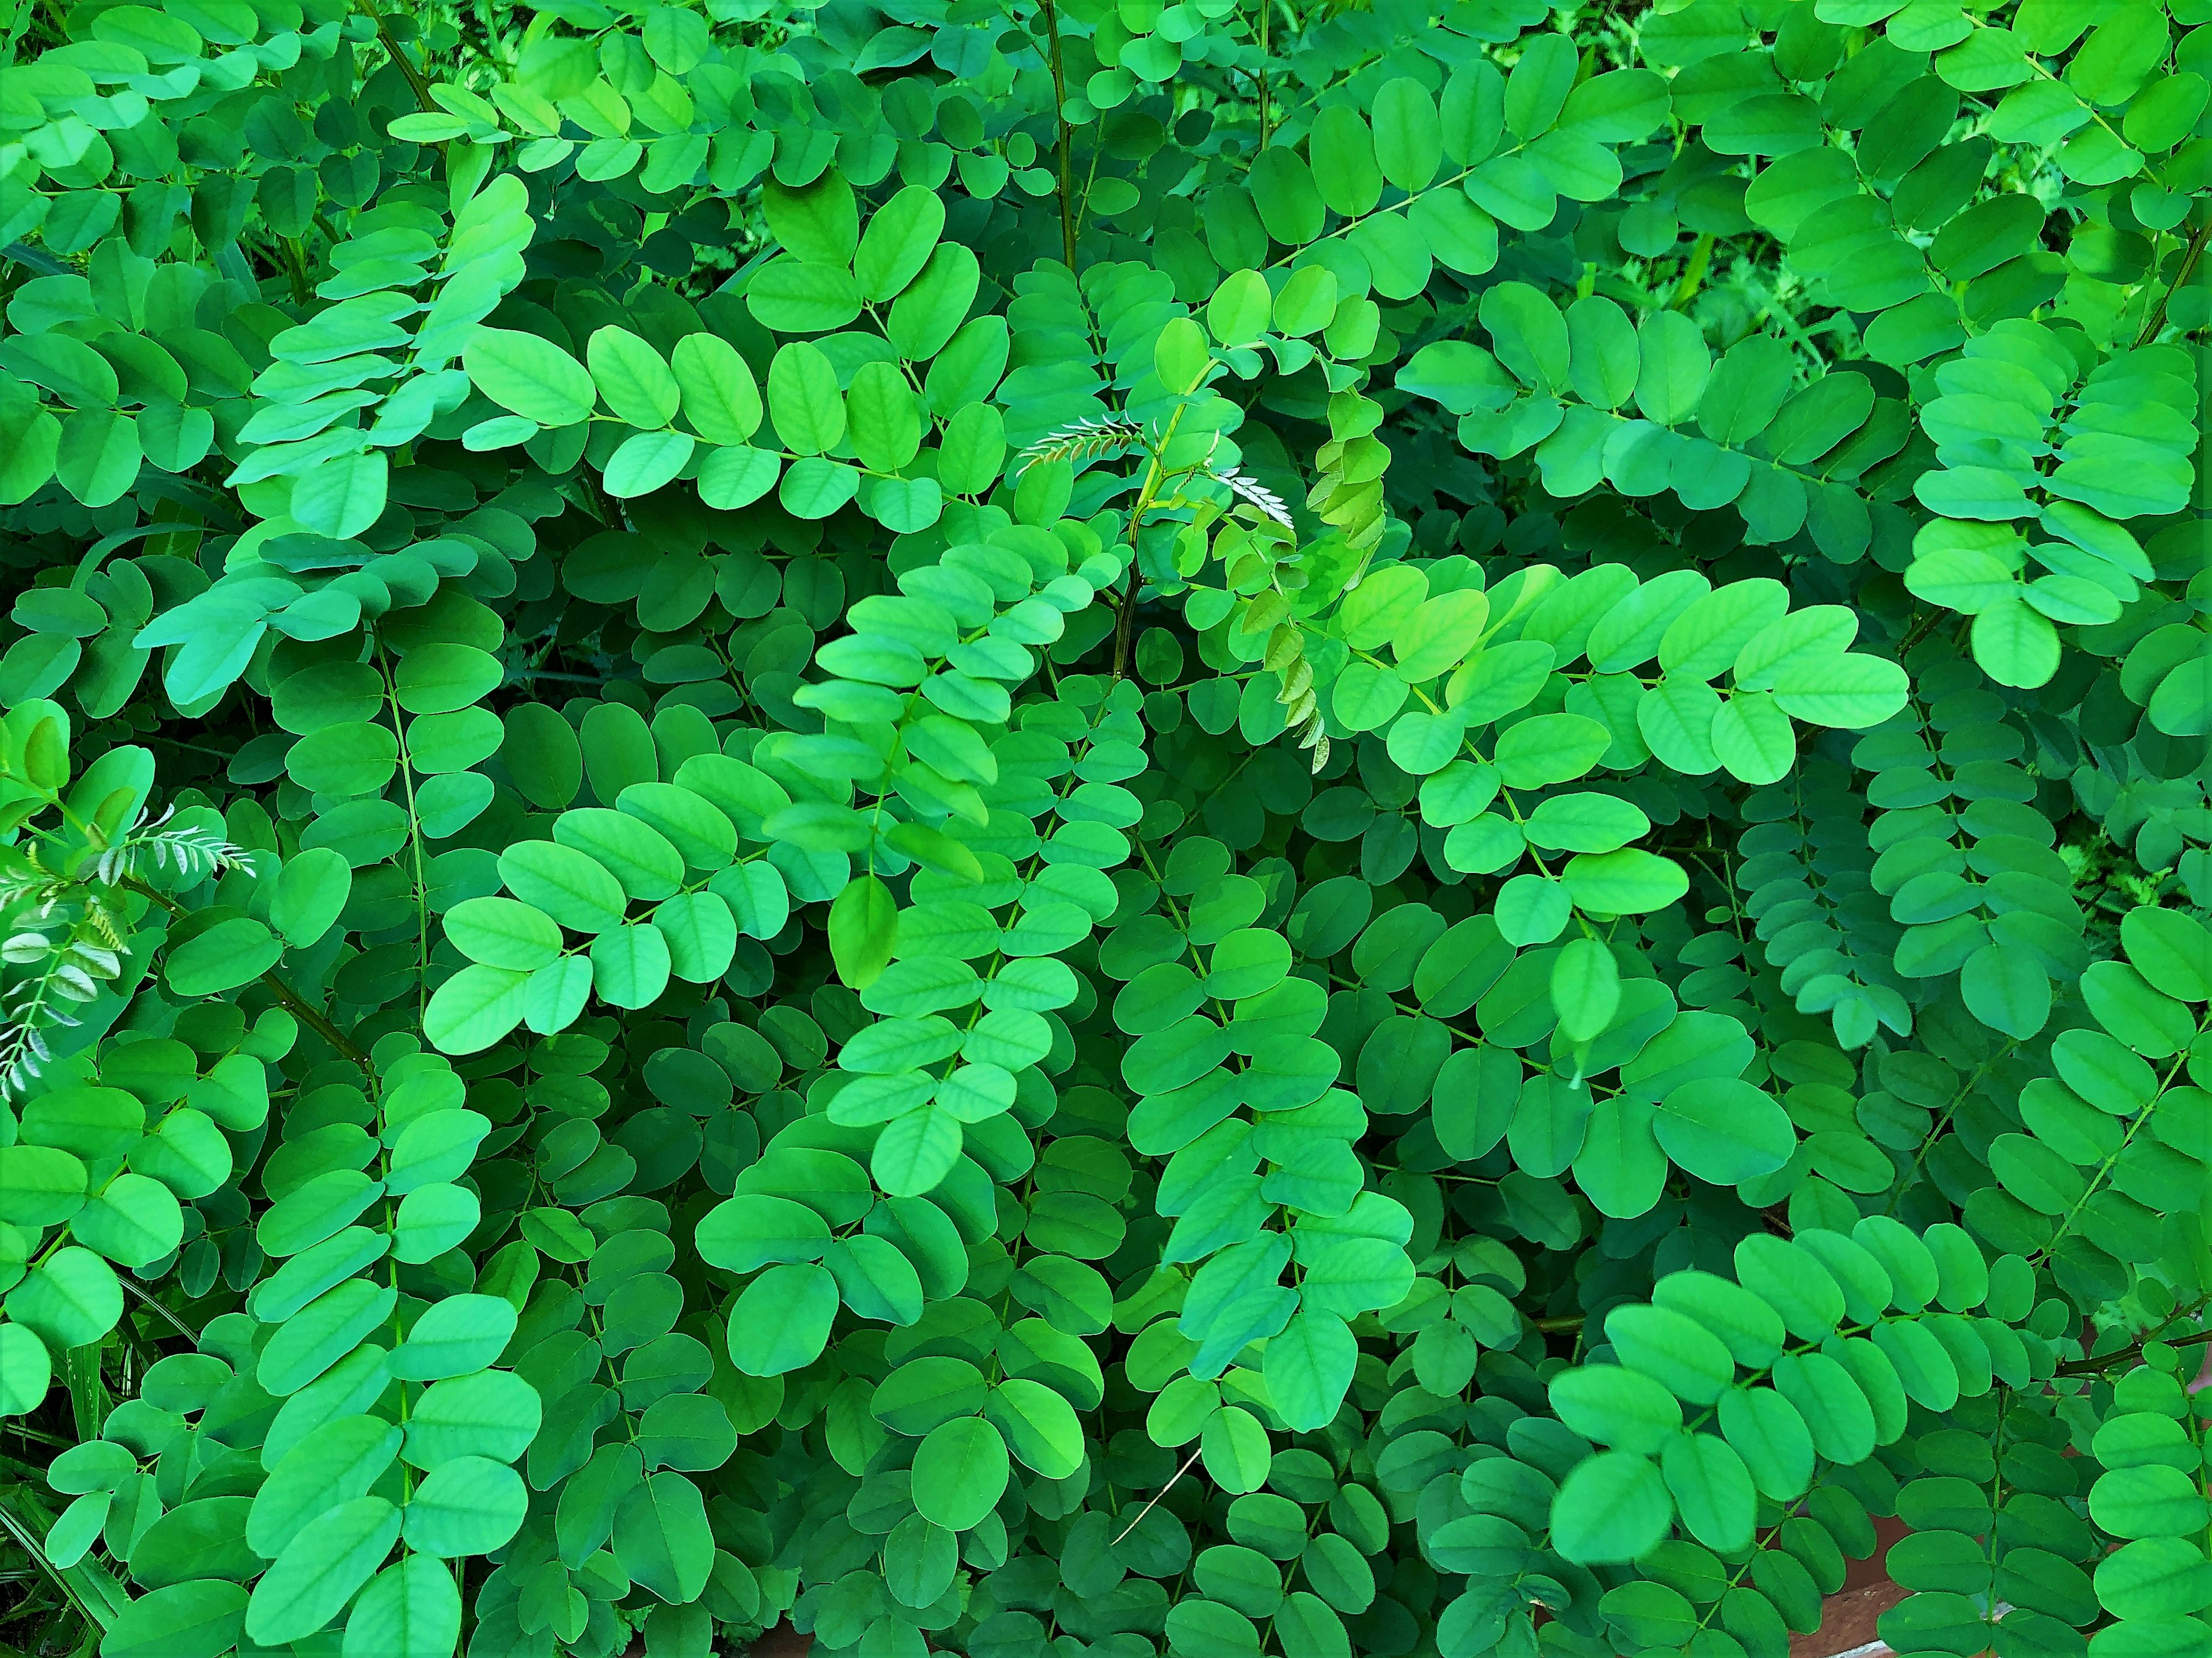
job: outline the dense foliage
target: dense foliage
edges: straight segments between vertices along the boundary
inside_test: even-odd
[[[2202,1206],[2212,1152],[2212,639],[2202,475],[2212,0],[759,0],[349,10],[341,0],[21,5],[0,81],[0,544],[13,607],[0,668],[0,1289],[5,1640],[114,1658],[549,1656],[703,1658],[787,1617],[825,1655],[1779,1658],[1894,1513],[1899,1652],[2186,1658],[2212,1651],[2204,1424],[2189,1399],[2212,1282]]]

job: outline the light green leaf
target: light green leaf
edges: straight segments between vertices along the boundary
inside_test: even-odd
[[[584,420],[592,413],[597,396],[592,374],[562,349],[536,334],[481,326],[475,332],[464,355],[464,366],[472,383],[495,403],[544,427],[563,427]]]

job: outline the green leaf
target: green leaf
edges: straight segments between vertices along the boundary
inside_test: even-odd
[[[1522,282],[1504,282],[1485,291],[1479,311],[1483,325],[1491,334],[1498,357],[1522,383],[1544,394],[1568,386],[1571,351],[1567,324],[1556,307],[1540,291]]]
[[[382,1497],[362,1496],[337,1505],[289,1543],[254,1587],[246,1611],[246,1632],[264,1645],[288,1643],[310,1635],[331,1621],[378,1569],[401,1533],[401,1512]]]
[[[351,892],[352,872],[345,859],[328,847],[304,850],[286,862],[279,876],[270,905],[269,920],[294,948],[306,947],[319,941],[337,921]]]
[[[82,1160],[67,1151],[50,1146],[21,1145],[0,1149],[0,1218],[15,1224],[40,1227],[69,1218],[83,1206],[88,1175]]]
[[[1274,300],[1264,278],[1256,271],[1246,270],[1231,273],[1214,293],[1207,306],[1207,325],[1216,341],[1224,346],[1244,345],[1255,340],[1267,331]]]
[[[1255,1417],[1236,1405],[1224,1405],[1208,1418],[1200,1434],[1201,1461],[1210,1478],[1223,1490],[1237,1494],[1257,1490],[1265,1480],[1270,1466],[1271,1450],[1266,1430]]]
[[[608,493],[620,499],[650,494],[672,481],[690,461],[696,445],[689,434],[665,432],[641,432],[626,440],[608,460],[603,481]]]
[[[1600,723],[1577,714],[1541,714],[1514,725],[1498,738],[1493,760],[1508,787],[1532,789],[1579,778],[1594,768],[1613,744],[1612,733]]]
[[[8,1293],[4,1305],[9,1318],[37,1335],[50,1351],[82,1346],[97,1341],[115,1327],[122,1314],[122,1291],[112,1269],[91,1250],[74,1246],[62,1248],[36,1266]]]
[[[1698,1178],[1719,1185],[1738,1185],[1782,1168],[1794,1152],[1797,1139],[1786,1112],[1770,1096],[1749,1084],[1725,1077],[1687,1084],[1668,1093],[1654,1121],[1654,1131],[1672,1162]]]
[[[838,1283],[840,1293],[847,1306],[862,1317],[880,1320],[899,1326],[911,1325],[921,1317],[924,1305],[923,1290],[915,1266],[894,1245],[875,1236],[864,1234],[833,1242],[822,1257]]]
[[[2142,905],[2129,911],[2121,922],[2121,938],[2130,961],[2153,987],[2170,996],[2195,1002],[2212,999],[2212,934],[2200,923],[2176,911]]]
[[[1753,1538],[1758,1506],[1753,1482],[1742,1460],[1723,1438],[1705,1433],[1680,1433],[1668,1441],[1662,1456],[1662,1474],[1686,1529],[1699,1541],[1718,1551],[1728,1552],[1747,1547]]]
[[[728,446],[745,444],[757,429],[763,414],[763,401],[750,367],[733,346],[713,333],[691,333],[677,342],[671,356],[672,376],[680,392],[683,414],[696,433],[710,444]]]
[[[393,1658],[441,1658],[453,1651],[459,1638],[463,1607],[453,1573],[428,1555],[410,1556],[380,1573],[359,1595],[347,1618],[345,1642],[362,1650],[392,1654]]]
[[[172,989],[181,996],[202,996],[232,989],[259,976],[278,960],[283,948],[264,923],[246,917],[234,917],[194,933],[187,941],[171,946],[165,963],[164,976]]]
[[[833,169],[805,185],[793,188],[780,178],[772,179],[764,189],[763,203],[770,232],[782,246],[803,258],[830,265],[842,265],[854,260],[859,239],[858,204],[853,189],[842,174]]]
[[[1532,139],[1547,131],[1559,117],[1576,78],[1577,58],[1572,40],[1565,34],[1548,32],[1532,35],[1526,43],[1522,55],[1507,78],[1504,94],[1504,112],[1507,128],[1522,139]]]
[[[1713,1405],[1734,1376],[1734,1361],[1724,1344],[1695,1321],[1670,1309],[1658,1306],[1628,1304],[1617,1307],[1606,1317],[1606,1332],[1623,1364],[1658,1380],[1685,1401],[1697,1405]]]
[[[106,410],[82,410],[70,416],[63,422],[56,459],[56,474],[64,488],[88,507],[106,507],[125,493],[137,477],[143,453],[137,422],[131,417]],[[301,501],[301,489],[295,489],[295,512],[305,519]]]
[[[525,1017],[529,975],[516,969],[473,963],[463,969],[441,986],[429,1002],[424,1015],[424,1033],[441,1052],[459,1054],[482,1052],[507,1035]]]
[[[514,844],[499,856],[500,878],[520,900],[544,912],[562,926],[594,934],[621,926],[626,903],[623,885],[605,866],[579,850],[546,841],[528,841]]]
[[[651,345],[628,330],[609,325],[594,331],[588,341],[586,358],[590,374],[599,396],[617,418],[634,427],[648,429],[669,424],[675,414],[681,398],[678,382],[667,362]]]
[[[1960,989],[1968,1008],[1983,1023],[2019,1040],[2030,1038],[2041,1029],[2050,1016],[2052,999],[2051,984],[2044,969],[2032,952],[1993,943],[1977,951],[1961,969]]]
[[[1334,1418],[1351,1386],[1358,1349],[1343,1319],[1316,1309],[1302,1309],[1268,1342],[1263,1367],[1272,1402],[1293,1431],[1311,1431]]]
[[[1577,1466],[1560,1487],[1551,1509],[1552,1544],[1566,1558],[1582,1565],[1637,1559],[1667,1534],[1675,1509],[1660,1469],[1645,1457],[1623,1449],[1600,1453]]]
[[[2031,688],[2045,684],[2057,671],[2060,658],[2060,646],[2055,628],[2049,620],[2017,598],[2005,598],[1985,605],[1975,615],[1971,635],[1973,659],[2000,684]]]
[[[45,1399],[52,1382],[52,1362],[45,1345],[28,1327],[17,1323],[0,1324],[0,1415],[21,1415],[36,1407]]]
[[[276,1462],[255,1497],[246,1521],[246,1540],[257,1553],[273,1558],[332,1509],[365,1495],[399,1453],[401,1430],[371,1416],[348,1416],[322,1423],[311,1442],[295,1448]]]
[[[1697,325],[1679,311],[1667,310],[1648,317],[1638,335],[1640,364],[1635,388],[1636,404],[1647,418],[1661,425],[1674,426],[1697,410],[1710,371],[1711,357]]]
[[[770,367],[767,386],[769,411],[784,443],[801,455],[820,454],[835,447],[845,434],[847,416],[836,372],[826,355],[815,346],[794,342],[780,349]]]
[[[821,1266],[809,1263],[773,1266],[751,1282],[732,1306],[728,1324],[728,1351],[732,1361],[745,1376],[781,1376],[809,1363],[822,1352],[840,1303],[836,1279]]]
[[[1011,1474],[1007,1444],[997,1426],[980,1417],[961,1417],[932,1429],[915,1453],[915,1503],[924,1517],[951,1532],[965,1531],[981,1521],[996,1503]]]
[[[1577,1044],[1596,1036],[1611,1023],[1620,1003],[1620,969],[1609,947],[1594,938],[1572,939],[1553,960],[1551,978],[1551,998],[1559,1015],[1560,1033]]]
[[[1548,1389],[1552,1405],[1562,1422],[1586,1437],[1629,1451],[1656,1455],[1675,1437],[1682,1422],[1680,1409],[1673,1395],[1656,1381],[1620,1365],[1605,1365],[1565,1370],[1553,1378]]]
[[[895,901],[884,884],[872,876],[861,876],[845,887],[832,906],[830,917],[830,946],[840,977],[854,989],[865,989],[880,975],[897,946],[899,916]]]
[[[923,270],[945,229],[945,209],[935,192],[917,185],[901,190],[875,211],[858,244],[853,264],[863,297],[878,302],[894,300]]]
[[[1631,848],[1598,854],[1581,854],[1571,859],[1561,875],[1569,895],[1578,908],[1593,915],[1644,914],[1657,910],[1675,901],[1687,890],[1687,878],[1678,865],[1657,854]]]
[[[747,308],[762,326],[783,333],[816,334],[842,327],[859,316],[862,299],[852,276],[842,268],[783,257],[758,270],[745,290]]]
[[[410,1547],[430,1556],[448,1559],[460,1555],[489,1553],[504,1546],[521,1524],[528,1507],[528,1494],[520,1475],[505,1465],[478,1456],[460,1456],[441,1463],[416,1488],[404,1511],[403,1537]]]
[[[1065,1479],[1073,1474],[1084,1461],[1083,1435],[1073,1409],[1060,1394],[1036,1381],[1011,1377],[993,1388],[985,1406],[986,1417],[999,1430],[1013,1456],[1046,1479]]]
[[[1861,729],[1881,723],[1903,706],[1907,695],[1906,673],[1899,665],[1861,654],[1839,654],[1813,663],[1791,663],[1774,673],[1773,688],[1776,702],[1784,713],[1814,724],[1838,729]]]
[[[488,896],[465,900],[447,912],[443,920],[447,937],[470,960],[495,968],[530,972],[548,963],[558,955],[562,942],[560,929],[544,912],[512,899]]]
[[[1384,177],[1395,186],[1410,193],[1425,190],[1435,178],[1443,157],[1443,129],[1432,96],[1419,81],[1402,77],[1385,82],[1376,91],[1372,110],[1376,159]]]
[[[604,932],[593,939],[591,948],[592,988],[602,999],[620,1008],[641,1008],[655,1000],[670,982],[672,955],[667,938],[652,925],[625,925]]]
[[[611,1541],[613,1552],[631,1579],[670,1605],[685,1605],[697,1599],[715,1564],[714,1540],[697,1486],[680,1473],[665,1472],[652,1474],[629,1488],[617,1514]]]
[[[143,1268],[174,1251],[181,1241],[185,1218],[175,1198],[166,1187],[139,1174],[118,1174],[70,1219],[72,1237],[109,1260],[133,1268]]]
[[[430,1470],[457,1456],[476,1455],[508,1462],[521,1455],[537,1432],[543,1413],[537,1391],[513,1372],[487,1370],[435,1382],[422,1393],[406,1425],[403,1457],[410,1466]]]
[[[1811,1480],[1814,1466],[1814,1445],[1804,1419],[1789,1400],[1770,1388],[1732,1388],[1720,1398],[1717,1420],[1723,1436],[1739,1455],[1760,1492],[1780,1502],[1790,1502],[1802,1495]]]
[[[407,1332],[406,1339],[392,1352],[387,1365],[394,1377],[427,1382],[465,1375],[483,1369],[500,1355],[514,1332],[516,1315],[514,1307],[501,1297],[474,1294],[447,1297],[425,1311]]]
[[[242,1586],[218,1580],[204,1579],[168,1586],[130,1599],[118,1609],[102,1641],[100,1651],[122,1658],[217,1658],[234,1646],[243,1628],[248,1603],[247,1591]]]
[[[933,1191],[951,1171],[960,1156],[964,1141],[960,1119],[942,1106],[929,1104],[900,1115],[886,1124],[877,1139],[870,1162],[870,1171],[886,1192],[895,1196],[918,1196]]]
[[[493,402],[544,427],[566,427],[589,417],[597,398],[592,374],[557,346],[535,334],[483,326],[475,331],[464,355],[464,365],[471,382]]]
[[[1871,1454],[1875,1440],[1875,1419],[1865,1394],[1844,1366],[1823,1353],[1787,1354],[1774,1366],[1774,1388],[1802,1418],[1819,1454],[1836,1461],[1860,1461]]]

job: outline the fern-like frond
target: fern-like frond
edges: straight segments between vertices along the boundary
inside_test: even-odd
[[[1236,468],[1231,467],[1208,475],[1229,489],[1235,496],[1256,508],[1267,518],[1287,530],[1294,527],[1290,508],[1279,495]]]
[[[149,859],[154,869],[192,879],[239,869],[255,875],[247,851],[212,831],[195,829],[162,829],[175,811],[173,806],[149,826],[143,822],[101,855],[97,866],[98,879],[111,886],[138,874],[142,856]]]
[[[1038,464],[1060,460],[1076,461],[1092,459],[1124,450],[1144,440],[1144,429],[1140,422],[1120,417],[1104,418],[1089,417],[1060,428],[1022,450],[1017,476]]]

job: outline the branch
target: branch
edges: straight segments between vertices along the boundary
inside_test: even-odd
[[[1057,26],[1054,0],[1041,0],[1041,11],[1046,25],[1048,46],[1048,65],[1054,85],[1058,155],[1058,191],[1065,261],[1072,275],[1077,272],[1075,210],[1073,193],[1071,154],[1072,137],[1065,110],[1067,96],[1065,82],[1060,39]]]
[[[2212,1341],[2212,1332],[2203,1332],[2169,1339],[2164,1333],[2166,1326],[2122,1349],[2061,1363],[2054,1373],[2059,1376],[2099,1374],[2139,1359],[2147,1345],[2153,1341],[2163,1341],[2178,1349]]]
[[[259,978],[289,1011],[323,1038],[336,1051],[368,1073],[374,1069],[369,1055],[337,1029],[322,1012],[313,1008],[272,969],[261,975]]]
[[[374,0],[360,0],[362,9],[373,21],[380,40],[407,80],[422,112],[431,112],[437,108],[430,95],[428,82],[422,72],[405,54],[391,32],[384,16],[377,9]]]
[[[1899,661],[1944,620],[1946,612],[1937,610],[1927,614],[1908,631],[1898,647],[1897,655]]]
[[[1115,629],[1115,653],[1113,677],[1116,682],[1127,677],[1133,621],[1142,577],[1137,565],[1133,544],[1133,555],[1127,586],[1116,616]]]
[[[2200,228],[2191,240],[2174,281],[2160,297],[2136,343],[2138,349],[2151,343],[2165,324],[2168,302],[2172,294],[2188,282],[2207,246],[2208,238],[2212,238],[2212,216],[2208,216],[2205,224]]]
[[[330,1044],[334,1050],[367,1072],[373,1070],[371,1058],[272,969],[259,975],[260,980],[288,1011]],[[138,893],[163,908],[173,917],[186,914],[181,906],[134,878],[122,884],[129,890]]]

